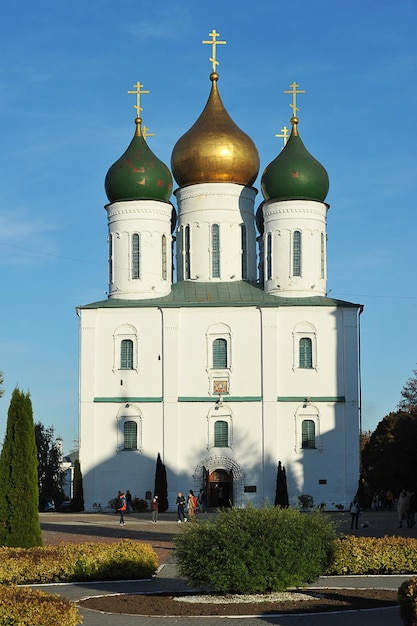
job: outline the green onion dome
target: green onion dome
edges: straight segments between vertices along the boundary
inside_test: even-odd
[[[105,190],[109,201],[113,202],[125,200],[150,199],[168,202],[172,192],[172,177],[168,168],[150,149],[143,135],[141,126],[142,120],[138,116],[135,120],[136,128],[135,134],[130,144],[125,152],[108,170],[105,181]]]
[[[292,132],[285,147],[277,157],[265,168],[261,180],[261,190],[265,200],[274,199],[278,200],[295,199],[302,199],[320,201],[325,201],[329,188],[329,180],[328,175],[324,167],[308,152],[299,136],[297,127],[298,119],[294,116],[291,120],[292,126]]]

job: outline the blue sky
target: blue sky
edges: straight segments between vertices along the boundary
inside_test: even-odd
[[[103,299],[107,290],[106,231],[104,179],[109,166],[124,152],[134,132],[135,97],[126,93],[139,80],[151,94],[142,97],[143,121],[156,136],[149,139],[150,148],[169,166],[173,144],[195,122],[205,104],[210,88],[210,47],[200,44],[214,27],[228,44],[218,48],[220,97],[233,119],[256,142],[261,158],[261,173],[282,147],[275,135],[291,118],[290,97],[282,94],[295,79],[306,94],[298,97],[300,134],[308,150],[327,168],[330,179],[328,226],[328,290],[333,297],[362,303],[362,427],[372,430],[387,413],[396,409],[402,387],[417,364],[416,285],[417,109],[417,4],[412,0],[352,0],[348,3],[331,0],[261,0],[195,1],[139,3],[130,0],[77,2],[42,0],[35,5],[26,0],[3,7],[0,52],[0,257],[1,278],[0,369],[5,374],[4,395],[0,402],[0,436],[4,431],[11,394],[16,385],[31,392],[35,418],[64,438],[64,451],[72,449],[78,433],[78,322],[75,306]]]

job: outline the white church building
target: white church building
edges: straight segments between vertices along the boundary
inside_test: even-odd
[[[108,298],[77,308],[80,326],[80,459],[86,511],[106,505],[119,489],[127,489],[140,498],[153,491],[157,456],[161,456],[167,475],[169,508],[174,511],[177,492],[204,491],[208,507],[274,503],[278,461],[285,465],[290,506],[298,506],[298,496],[308,494],[331,510],[337,503],[347,506],[357,489],[359,476],[360,395],[359,340],[361,305],[327,297],[327,195],[329,184],[326,170],[306,149],[298,133],[297,83],[292,83],[292,131],[284,148],[264,170],[260,181],[263,200],[256,203],[257,190],[253,186],[261,167],[255,143],[232,121],[219,96],[216,53],[217,33],[213,32],[211,87],[206,106],[192,127],[175,143],[170,169],[149,149],[141,116],[141,83],[135,85],[137,115],[134,136],[125,153],[110,167],[106,177],[108,236]],[[172,175],[177,185],[172,201]]]

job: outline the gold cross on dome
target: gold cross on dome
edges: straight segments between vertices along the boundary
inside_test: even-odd
[[[139,81],[132,87],[134,87],[134,91],[129,91],[126,93],[131,94],[135,94],[137,98],[136,106],[135,104],[134,107],[136,109],[137,113],[137,117],[140,117],[140,114],[143,109],[141,108],[140,103],[140,96],[143,94],[147,94],[151,93],[147,90],[142,90],[140,89],[144,86]]]
[[[284,94],[292,94],[293,97],[292,102],[289,106],[292,108],[293,112],[293,117],[296,117],[296,112],[299,110],[296,105],[296,96],[299,94],[305,94],[305,90],[298,90],[296,89],[300,86],[296,82],[295,80],[291,85],[290,83],[291,90],[286,90],[285,89]]]
[[[226,44],[226,41],[217,41],[217,37],[221,35],[215,31],[215,29],[214,28],[210,34],[209,32],[209,36],[213,39],[210,41],[203,40],[201,44],[205,44],[212,45],[212,55],[213,56],[208,59],[212,62],[212,71],[216,73],[216,66],[220,63],[217,61],[216,54],[216,46],[220,44]]]
[[[288,140],[289,130],[285,125],[284,128],[280,130],[282,134],[276,134],[275,136],[278,138],[283,138],[283,146],[284,148]]]
[[[143,129],[142,135],[145,140],[147,139],[147,137],[155,136],[154,133],[148,133],[149,128],[144,125],[142,131]]]

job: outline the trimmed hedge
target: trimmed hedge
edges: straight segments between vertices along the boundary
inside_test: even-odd
[[[333,524],[320,512],[304,514],[292,509],[282,509],[278,507],[264,507],[260,509],[250,508],[219,511],[214,518],[183,526],[183,532],[175,538],[175,552],[179,571],[193,587],[203,588],[226,593],[261,593],[281,590],[313,580],[323,573],[331,561],[336,534]]]
[[[45,592],[12,586],[6,586],[0,585],[0,626],[56,626],[60,624],[63,626],[76,626],[82,623],[82,618],[74,604],[58,596],[45,593]]]
[[[348,536],[343,536],[335,543],[335,551],[333,560],[327,569],[326,574],[333,575],[343,575],[356,574],[361,575],[384,574],[412,574],[417,572],[417,540],[413,538],[407,538],[391,536],[380,538]]]
[[[96,580],[106,580],[140,578],[149,578],[154,574],[158,566],[157,557],[151,546],[131,540],[124,540],[113,544],[97,543],[70,544],[62,543],[56,547],[12,548],[0,547],[0,583],[7,584],[19,584],[65,582]]]

